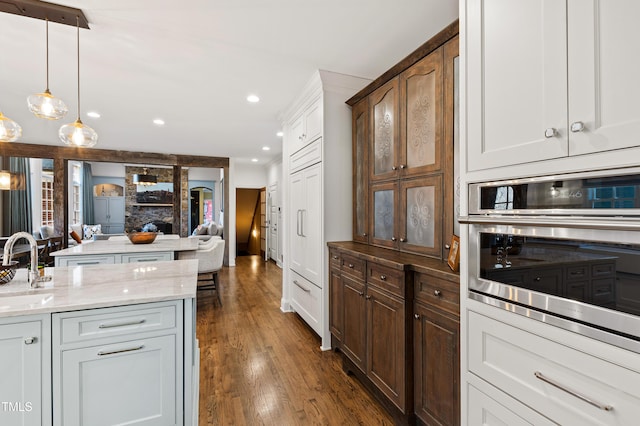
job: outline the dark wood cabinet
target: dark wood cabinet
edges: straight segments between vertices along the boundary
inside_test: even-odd
[[[366,322],[365,283],[350,277],[342,273],[343,297],[343,329],[341,349],[361,371],[366,371]]]
[[[344,324],[343,297],[343,286],[339,266],[336,266],[334,262],[330,261],[329,278],[329,325],[332,336],[339,341],[342,339],[342,332]],[[337,257],[339,255],[330,252],[330,258]]]
[[[398,161],[399,157],[399,81],[397,77],[392,79],[372,93],[369,97],[370,131],[370,149],[369,153],[370,159],[369,163],[370,167],[369,173],[371,182],[398,178],[399,165]]]
[[[368,155],[369,151],[369,106],[367,97],[352,108],[353,156],[353,240],[356,241],[367,243],[369,238],[369,214],[368,210],[369,206],[368,169],[369,159]]]

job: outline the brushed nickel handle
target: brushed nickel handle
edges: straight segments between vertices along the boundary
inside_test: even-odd
[[[541,277],[536,277],[535,276],[534,281],[538,282],[541,281]]]
[[[99,325],[98,328],[102,329],[111,328],[121,327],[133,325],[137,325],[145,323],[146,321],[145,319],[141,319],[139,320],[130,321],[126,322],[110,323],[104,323]]]
[[[141,349],[144,348],[144,345],[140,345],[135,347],[118,350],[112,351],[101,351],[97,353],[98,356],[102,356],[115,354],[129,352],[136,351]]]
[[[383,281],[386,281],[387,278],[386,275],[380,275],[380,279]]]
[[[444,248],[448,250],[449,249],[450,249],[451,246],[449,244],[445,244]]]
[[[26,345],[30,345],[35,343],[37,341],[37,337],[29,337],[25,338],[24,342]]]
[[[312,292],[311,291],[311,289],[306,287],[301,284],[296,280],[293,280],[293,283],[298,287],[304,291],[308,293]]]
[[[395,171],[397,170],[397,167],[396,166],[392,166],[392,170]]]
[[[563,385],[556,381],[545,376],[539,371],[534,372],[535,377],[575,397],[599,409],[606,411],[613,411],[614,407],[610,405],[598,402],[591,398],[581,393]]]
[[[306,139],[307,135],[303,133],[302,136],[303,139]]]
[[[417,321],[418,320],[420,319],[420,315],[416,313],[415,315],[414,313],[414,317]]]
[[[348,263],[348,267],[353,269],[354,267],[354,265],[350,263],[349,265]]]
[[[400,169],[405,169],[406,167],[406,165],[402,164],[400,165]]]
[[[368,300],[372,299],[371,298],[371,297],[372,296],[368,295],[364,297]]]
[[[558,133],[556,129],[554,128],[547,128],[544,134],[545,138],[552,138],[556,136],[557,136]]]
[[[363,233],[362,235],[363,237],[367,237],[369,235],[367,233]]]
[[[401,236],[400,241],[401,242],[405,242],[408,240],[406,238],[402,238]]]
[[[580,121],[575,121],[577,122],[572,123],[570,127],[571,132],[577,133],[578,132],[582,132],[585,128],[585,127],[584,123]]]
[[[395,241],[393,242],[397,241],[396,237],[392,237],[391,240],[391,241]]]
[[[434,289],[434,296],[438,297],[442,296],[442,292],[441,291],[436,289],[435,291]]]
[[[364,292],[358,292],[359,296],[362,296],[360,297],[364,296]]]
[[[335,255],[333,257],[334,260],[338,260],[339,258],[339,256]]]

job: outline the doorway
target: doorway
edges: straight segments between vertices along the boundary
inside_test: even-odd
[[[191,234],[198,225],[209,222],[213,222],[213,210],[214,206],[213,201],[213,189],[206,187],[195,187],[190,190],[190,227],[189,234]]]
[[[241,188],[236,188],[236,256],[255,255],[260,255],[261,251],[262,233],[262,229],[261,222],[263,217],[261,203],[261,189]]]
[[[280,253],[278,232],[280,209],[278,201],[277,183],[275,183],[271,185],[270,184],[267,195],[267,237],[266,258],[267,260],[272,259],[279,265]]]

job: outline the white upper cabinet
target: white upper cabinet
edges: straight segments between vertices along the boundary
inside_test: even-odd
[[[318,138],[322,136],[323,117],[322,110],[322,103],[320,98],[311,105],[306,108],[302,113],[291,125],[291,130],[290,145],[291,143],[290,153],[293,154]]]
[[[468,0],[466,29],[468,170],[472,171],[630,147],[640,145],[635,135],[640,128],[640,103],[636,102],[640,94],[640,85],[634,84],[635,77],[640,74],[640,61],[631,54],[634,45],[640,38],[640,27],[631,20],[640,13],[640,2],[629,0],[612,1],[556,0]]]

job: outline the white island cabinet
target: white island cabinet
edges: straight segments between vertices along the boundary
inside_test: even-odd
[[[42,289],[28,289],[25,270],[20,270],[14,280],[0,289],[0,425],[93,426],[121,424],[134,425],[197,425],[198,377],[199,357],[195,331],[195,299],[197,272],[197,260],[180,260],[143,265],[137,264],[104,265],[46,268],[44,272],[53,278]]]

